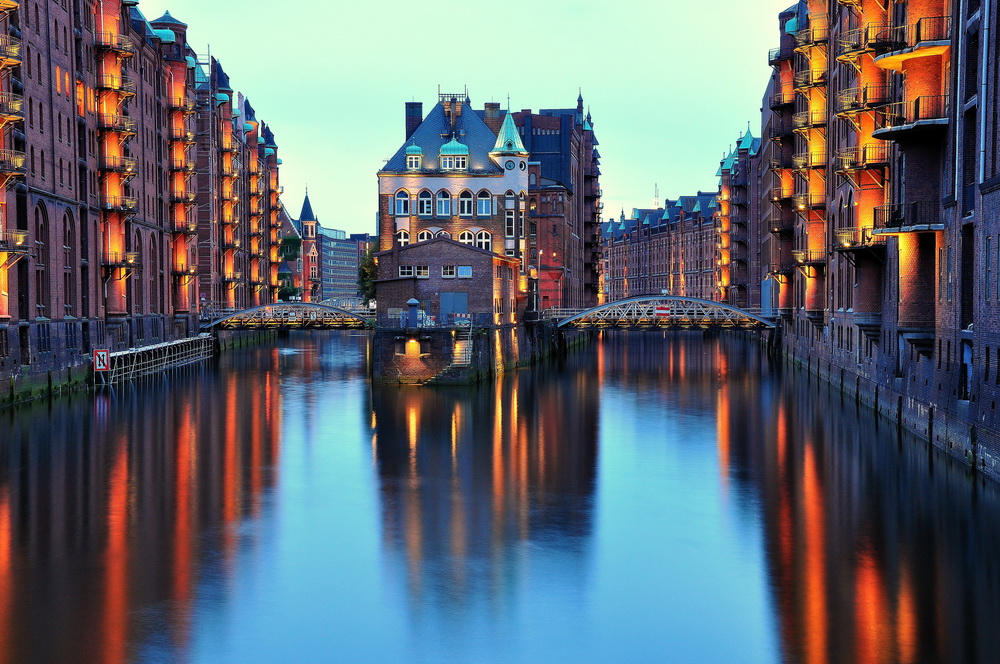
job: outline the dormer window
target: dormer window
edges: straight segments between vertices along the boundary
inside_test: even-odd
[[[442,170],[463,170],[467,169],[467,157],[462,155],[441,156],[441,166]]]
[[[406,158],[406,163],[407,169],[415,170],[420,168],[421,164],[421,155],[408,155]]]

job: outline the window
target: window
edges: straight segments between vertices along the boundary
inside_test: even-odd
[[[459,199],[459,216],[472,216],[473,212],[473,198],[471,192],[466,190],[461,193]]]
[[[458,241],[463,244],[472,245],[475,243],[475,237],[473,233],[467,230],[461,232],[459,236]]]
[[[488,251],[492,251],[492,235],[487,231],[480,231],[476,237],[476,246],[481,249]]]
[[[441,274],[442,278],[455,278],[457,273],[456,270],[456,266],[452,265],[443,265],[441,269]]]
[[[421,216],[430,216],[432,213],[432,197],[430,191],[421,191],[418,196],[417,214]]]
[[[477,216],[490,216],[492,213],[492,198],[488,191],[482,191],[478,194],[477,203]]]
[[[441,156],[441,170],[463,170],[467,168],[467,156],[453,156],[449,155],[447,156]]]
[[[406,158],[406,167],[409,169],[419,169],[421,164],[421,155],[408,155]]]
[[[414,266],[410,265],[400,265],[398,269],[400,277],[414,277]]]
[[[417,242],[422,242],[430,240],[433,238],[433,234],[427,230],[423,230],[418,233],[417,238]]]
[[[439,191],[437,198],[437,216],[446,217],[451,217],[451,198],[449,192],[445,191]]]
[[[410,198],[408,193],[404,190],[398,192],[395,197],[395,214],[399,216],[409,216],[409,208]]]
[[[438,232],[437,237],[442,237],[446,238],[451,239],[452,237],[451,233],[445,230],[443,230]]]
[[[505,211],[505,236],[512,239],[516,234],[516,225],[515,210],[509,209]]]
[[[468,266],[459,265],[457,268],[457,274],[458,278],[472,278],[473,274],[472,270],[472,266]]]
[[[419,266],[415,266],[415,276],[418,278],[425,279],[429,278],[429,267],[425,265],[421,266],[417,265]]]
[[[404,230],[401,230],[396,233],[397,242],[399,246],[407,246],[410,242],[410,235],[408,231]]]

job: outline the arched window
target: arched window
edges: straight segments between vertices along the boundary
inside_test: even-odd
[[[36,315],[51,318],[53,314],[50,310],[50,290],[47,271],[50,261],[50,245],[48,234],[47,216],[44,206],[40,204],[36,207],[34,217],[34,229],[36,252],[36,270],[35,274],[36,298]]]
[[[476,247],[488,251],[492,251],[492,235],[487,231],[480,231],[476,237]]]
[[[396,234],[396,238],[399,246],[407,246],[410,242],[410,233],[406,230],[399,230]]]
[[[149,246],[148,258],[145,258],[144,263],[147,267],[147,273],[149,277],[148,291],[149,313],[155,313],[158,311],[157,292],[157,276],[159,273],[159,268],[156,243],[155,239],[151,236]]]
[[[419,193],[418,197],[417,214],[421,216],[430,216],[432,213],[432,194],[428,191],[424,190]]]
[[[400,190],[395,197],[395,214],[399,216],[407,216],[410,214],[409,209],[410,198],[408,192],[404,190]]]
[[[473,197],[471,191],[466,190],[461,193],[459,199],[459,212],[460,216],[472,216],[473,212]]]
[[[511,190],[507,190],[505,194],[504,206],[506,210],[512,210],[516,209],[515,204],[515,193]]]
[[[144,290],[142,282],[136,274],[135,278],[129,278],[128,282],[131,286],[133,291],[133,296],[132,301],[133,307],[132,311],[136,314],[141,314],[143,310],[143,296]],[[140,262],[146,258],[147,254],[143,250],[141,236],[137,231],[133,237],[132,251],[137,252],[140,258]]]
[[[491,194],[487,191],[484,190],[479,193],[477,199],[477,216],[490,216],[492,213],[492,199]]]
[[[451,197],[449,192],[443,190],[437,193],[437,216],[442,217],[451,217]]]
[[[537,183],[537,179],[535,173],[530,173],[529,176],[529,185],[534,187]]]
[[[418,233],[417,238],[417,242],[422,242],[430,240],[434,237],[430,230],[423,230]]]
[[[463,244],[472,245],[475,243],[475,237],[473,233],[467,230],[461,232],[459,236],[458,241]]]
[[[67,316],[74,315],[76,296],[76,272],[74,268],[75,262],[75,227],[72,215],[66,211],[63,222],[63,250],[64,282],[64,308]]]
[[[451,239],[452,237],[451,233],[445,230],[443,230],[438,232],[437,237],[442,237],[446,238]]]

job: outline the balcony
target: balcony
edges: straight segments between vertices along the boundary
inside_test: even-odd
[[[133,42],[125,36],[107,32],[96,34],[95,40],[96,46],[101,49],[113,51],[122,57],[129,57],[133,55],[135,50]]]
[[[772,110],[776,110],[786,106],[794,105],[795,97],[794,92],[788,92],[780,91],[772,94],[769,99],[769,108]]]
[[[861,147],[851,147],[838,150],[836,154],[836,168],[838,172],[850,172],[870,169],[883,168],[889,165],[891,154],[890,146],[886,144],[880,145],[869,145]]]
[[[0,68],[5,67],[15,66],[21,62],[21,41],[16,38],[4,35],[0,35]]]
[[[10,11],[14,10],[18,8],[20,4],[20,0],[0,0],[0,11]]]
[[[23,105],[23,97],[17,94],[9,93],[0,93],[0,121],[10,122],[22,120],[24,116]]]
[[[793,50],[789,48],[781,47],[770,49],[768,56],[768,64],[773,67],[779,66],[782,61],[786,61],[791,59],[793,55]]]
[[[794,265],[788,263],[784,261],[777,260],[770,262],[768,274],[772,275],[789,275],[795,270]]]
[[[131,268],[138,267],[140,263],[140,256],[138,252],[109,252],[105,251],[102,256],[102,264],[104,267],[121,268]]]
[[[940,203],[934,201],[916,201],[903,204],[882,205],[875,208],[875,228],[872,233],[879,235],[887,235],[908,232],[923,232],[944,230],[944,226]]]
[[[231,138],[225,139],[220,142],[220,149],[224,152],[237,152],[237,146],[236,141]]]
[[[768,133],[769,139],[777,142],[792,135],[792,124],[783,118],[773,117],[770,126],[769,124]]]
[[[173,204],[177,204],[190,205],[195,203],[197,198],[197,194],[193,192],[181,192],[173,191],[170,196],[170,202]]]
[[[242,281],[243,277],[242,272],[236,272],[227,274],[223,276],[223,281],[227,283],[237,283]]]
[[[794,208],[800,212],[812,209],[821,209],[826,207],[827,199],[824,193],[797,193],[792,197]]]
[[[222,246],[224,250],[236,250],[240,248],[241,244],[241,240],[238,238],[231,239],[227,239],[222,241]]]
[[[868,85],[863,87],[856,87],[843,90],[837,94],[835,104],[835,113],[841,117],[849,117],[862,112],[871,110],[877,107],[883,106],[892,102],[892,92],[889,85]]]
[[[794,131],[804,131],[815,128],[825,127],[827,118],[826,109],[818,111],[815,110],[809,111],[798,112],[792,115],[792,123]]]
[[[185,127],[175,127],[171,129],[170,136],[170,140],[191,144],[196,143],[196,136],[194,132],[189,130]]]
[[[771,215],[767,220],[769,232],[774,235],[780,235],[794,232],[794,216],[783,211],[779,211],[777,215]]]
[[[800,153],[793,155],[792,160],[793,168],[797,170],[814,169],[822,169],[826,167],[826,154],[824,150],[823,152],[818,152]]]
[[[170,99],[169,104],[169,109],[173,111],[181,111],[185,113],[193,113],[195,110],[195,100],[184,97],[175,97]]]
[[[901,72],[903,63],[910,59],[944,54],[950,48],[951,38],[951,16],[946,16],[920,18],[916,23],[899,26],[881,26],[869,39],[870,45],[875,53],[875,62],[879,67]]]
[[[6,231],[0,231],[0,254],[27,254],[29,249],[28,236],[28,232],[23,230],[10,230]],[[1,266],[5,261],[0,261]]]
[[[185,277],[193,276],[197,274],[197,269],[196,265],[182,263],[173,265],[172,273],[174,276]]]
[[[175,220],[173,228],[174,232],[177,233],[187,235],[193,235],[197,233],[198,225],[196,220],[182,220],[184,221]]]
[[[828,20],[826,16],[811,16],[809,19],[809,27],[797,31],[795,35],[796,51],[802,51],[808,48],[824,44],[828,40],[829,34]]]
[[[135,119],[127,116],[115,114],[99,114],[98,119],[98,128],[103,131],[114,132],[120,133],[126,135],[134,136],[137,132],[137,124]]]
[[[812,266],[825,264],[827,260],[827,253],[824,251],[794,250],[791,252],[793,260],[797,266]]]
[[[100,170],[107,172],[112,172],[129,174],[134,176],[137,172],[137,168],[138,164],[137,159],[125,156],[107,155],[102,155],[100,161]]]
[[[875,121],[872,136],[885,140],[898,140],[945,129],[949,122],[950,96],[945,95],[919,97],[911,101],[889,104],[875,110]]]
[[[102,201],[102,209],[109,211],[116,211],[133,212],[138,209],[138,198],[129,196],[105,196]]]
[[[99,89],[117,92],[125,96],[135,96],[137,88],[135,81],[125,76],[109,75],[100,75],[97,81],[97,88]]]
[[[802,71],[796,72],[794,76],[794,87],[796,91],[800,91],[824,85],[826,84],[826,70],[814,70],[808,69]]]
[[[25,172],[26,153],[22,151],[6,149],[0,149],[0,173],[9,174],[21,174]]]
[[[224,202],[231,203],[235,203],[239,201],[239,195],[233,191],[223,192],[221,197]]]
[[[779,204],[783,201],[787,201],[793,197],[793,188],[780,185],[776,185],[770,188],[769,196],[772,203]]]
[[[833,249],[839,252],[847,252],[860,250],[885,249],[885,236],[874,234],[874,229],[870,228],[848,227],[848,228],[835,229],[836,243]]]
[[[176,172],[180,172],[191,173],[195,171],[196,165],[194,161],[181,159],[175,159],[171,161],[170,170]]]

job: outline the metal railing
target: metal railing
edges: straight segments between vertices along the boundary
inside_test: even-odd
[[[892,204],[875,207],[874,215],[876,226],[885,229],[921,226],[932,226],[944,223],[940,204],[935,201],[915,201],[903,204]]]
[[[792,198],[794,206],[797,210],[813,209],[825,207],[827,200],[825,194],[819,193],[797,193]]]
[[[172,110],[180,110],[189,113],[195,111],[195,100],[184,97],[175,97],[170,99],[169,104],[169,108]]]
[[[827,260],[827,254],[825,251],[807,250],[794,250],[791,252],[794,263],[801,265],[812,265],[825,263]]]
[[[132,41],[125,36],[109,32],[102,32],[95,35],[95,43],[98,47],[113,50],[121,54],[126,56],[134,54],[135,47]]]
[[[136,173],[138,164],[137,159],[131,157],[115,155],[102,155],[100,162],[101,170],[105,171],[127,173]]]
[[[814,70],[808,69],[802,71],[796,72],[794,76],[794,88],[801,89],[824,85],[826,84],[826,70]]]
[[[4,92],[0,94],[0,116],[8,118],[23,118],[23,104],[24,100],[22,95]]]
[[[795,40],[797,48],[807,47],[820,44],[826,41],[829,36],[829,28],[827,16],[810,16],[809,21],[809,26],[799,30],[795,33]]]
[[[97,81],[97,87],[101,89],[115,91],[129,95],[134,95],[137,89],[136,82],[125,76],[109,75],[100,75]]]
[[[27,156],[25,152],[17,150],[4,149],[0,149],[0,172],[9,173],[20,173],[24,171]]]
[[[124,196],[105,196],[102,201],[102,209],[109,210],[133,211],[138,209],[138,200],[136,197]]]
[[[834,230],[837,243],[837,249],[868,248],[875,246],[884,246],[885,242],[885,236],[881,235],[875,235],[872,228],[847,227]]]
[[[140,254],[137,252],[113,252],[105,251],[102,255],[102,265],[109,267],[138,267],[140,264]]]
[[[821,110],[813,110],[794,113],[792,117],[793,129],[799,130],[822,126],[826,125],[827,116],[826,109]]]
[[[835,110],[837,114],[843,114],[847,115],[867,110],[893,102],[892,88],[888,85],[873,85],[844,89],[837,94],[835,104]]]
[[[28,239],[28,232],[23,230],[8,230],[6,231],[0,231],[0,251],[11,253],[25,253],[29,250]]]
[[[788,91],[780,91],[772,94],[769,99],[769,108],[774,109],[784,106],[793,104],[795,100],[794,92]]]
[[[5,35],[0,35],[0,61],[11,62],[20,62],[21,58],[21,42],[19,39]]]
[[[98,128],[107,131],[113,131],[121,133],[134,134],[137,132],[137,124],[135,119],[128,116],[113,114],[105,114],[103,113],[98,115]]]
[[[826,165],[826,153],[825,152],[818,152],[800,153],[793,155],[792,162],[794,168],[799,170],[813,168],[824,168]]]
[[[951,41],[951,17],[947,16],[923,17],[912,24],[894,26],[883,24],[869,27],[874,31],[868,37],[869,44],[877,56],[881,56],[911,48],[916,48],[928,42],[938,42]]]
[[[171,161],[171,170],[181,172],[193,172],[195,169],[195,162],[191,160],[181,160],[175,159]]]
[[[950,101],[950,95],[937,95],[935,96],[922,96],[910,101],[892,103],[875,109],[875,131],[886,129],[903,128],[923,122],[947,120]]]
[[[836,156],[836,169],[843,172],[885,167],[890,163],[891,152],[889,144],[869,145],[861,147],[851,147],[838,150]]]

